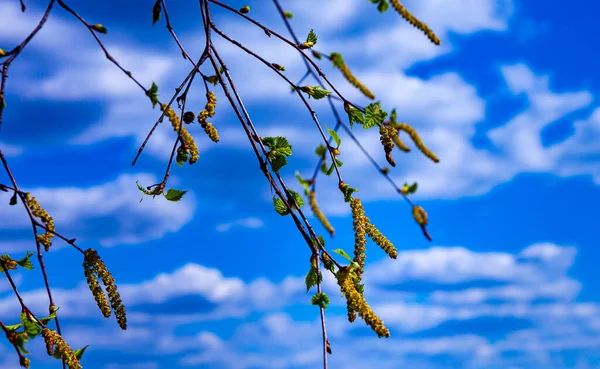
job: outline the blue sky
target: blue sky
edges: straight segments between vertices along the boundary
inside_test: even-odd
[[[344,303],[334,280],[327,275],[323,285],[332,302],[326,316],[332,348],[331,368],[578,368],[600,368],[600,289],[595,282],[598,256],[594,214],[600,203],[600,72],[596,66],[594,21],[599,7],[581,2],[494,0],[406,0],[405,5],[436,32],[443,44],[437,48],[392,11],[381,16],[367,0],[281,1],[294,15],[292,25],[300,36],[315,28],[319,52],[341,52],[353,72],[374,92],[385,108],[397,107],[399,119],[413,125],[442,162],[435,165],[419,154],[395,154],[398,165],[390,174],[399,183],[418,181],[419,190],[413,199],[428,211],[433,242],[427,242],[412,219],[410,209],[361,154],[346,134],[342,134],[343,180],[359,189],[368,216],[399,249],[398,260],[389,260],[372,242],[367,245],[366,299],[390,329],[392,338],[380,339],[361,322],[347,323]],[[102,318],[85,283],[79,253],[57,242],[45,257],[67,341],[75,348],[90,344],[82,363],[88,369],[265,368],[315,368],[321,365],[320,322],[303,285],[310,253],[290,219],[274,213],[270,191],[243,132],[219,88],[214,123],[222,136],[218,145],[209,141],[199,127],[189,128],[200,146],[200,160],[193,166],[175,167],[169,184],[190,191],[181,203],[146,198],[142,203],[134,182],[154,184],[164,171],[174,134],[165,124],[158,129],[135,168],[129,164],[158,114],[139,89],[105,58],[87,31],[58,6],[43,30],[11,67],[0,144],[21,187],[33,193],[54,218],[58,232],[77,238],[79,246],[96,248],[114,275],[128,312],[129,329],[122,333],[114,320]],[[71,3],[88,22],[105,24],[109,34],[100,36],[111,53],[147,87],[155,80],[165,100],[190,70],[164,27],[164,19],[151,28],[151,1]],[[282,172],[285,181],[298,191],[294,169],[309,177],[315,165],[314,149],[320,141],[309,114],[281,79],[238,49],[215,36],[215,41],[262,136],[285,135],[294,147],[294,155]],[[272,62],[284,65],[292,81],[301,78],[305,68],[298,54],[232,14],[213,9],[216,26]],[[353,251],[352,221],[333,178],[319,177],[318,199],[337,232],[326,246]],[[31,1],[23,15],[16,0],[0,2],[0,47],[8,51],[34,28],[45,5]],[[0,252],[18,255],[34,248],[27,216],[20,207],[1,206],[0,211]],[[168,2],[176,33],[195,59],[202,52],[203,40],[197,5]],[[48,309],[38,269],[15,276],[27,304],[41,315]],[[272,29],[287,35],[271,1],[249,1],[252,16]],[[363,107],[369,102],[324,60],[323,70],[344,95]],[[6,281],[0,281],[0,320],[10,322],[20,310]],[[385,159],[376,133],[355,128],[354,133],[381,164]],[[34,369],[57,368],[38,339],[31,344]],[[17,368],[16,356],[6,342],[0,342],[0,367]],[[325,100],[313,103],[321,121],[332,128],[335,123]],[[203,88],[197,87],[187,103],[199,112],[205,104]],[[311,218],[319,234],[326,232]],[[247,3],[227,1],[237,8]],[[10,194],[0,198],[7,205]]]

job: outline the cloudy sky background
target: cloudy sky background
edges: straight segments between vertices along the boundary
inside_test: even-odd
[[[600,368],[600,287],[596,284],[598,256],[594,216],[600,203],[600,77],[593,48],[595,12],[591,4],[509,0],[405,1],[405,5],[436,32],[443,44],[437,48],[392,11],[381,15],[367,0],[281,1],[294,15],[292,26],[301,38],[313,27],[319,38],[316,50],[342,53],[353,73],[375,93],[385,109],[397,108],[399,119],[413,125],[441,161],[437,166],[417,152],[395,154],[398,165],[390,174],[399,183],[420,183],[414,199],[428,211],[433,242],[426,241],[414,223],[409,207],[342,133],[343,180],[360,190],[367,214],[399,250],[398,260],[389,260],[372,242],[367,245],[366,298],[390,329],[392,338],[379,340],[360,319],[351,325],[346,319],[345,306],[334,280],[326,275],[324,287],[333,302],[326,315],[332,349],[331,368],[596,368]],[[215,123],[222,141],[212,144],[198,126],[190,128],[200,148],[200,160],[193,166],[175,167],[169,185],[190,190],[181,203],[146,198],[142,203],[135,183],[156,184],[164,170],[175,134],[167,124],[159,127],[135,168],[130,162],[159,113],[133,82],[107,61],[89,33],[70,15],[56,6],[46,26],[11,67],[0,144],[21,187],[33,193],[54,218],[58,232],[77,239],[81,248],[96,247],[115,277],[128,312],[129,329],[122,333],[113,319],[102,318],[84,281],[80,254],[57,241],[45,258],[67,341],[75,348],[90,344],[82,363],[88,369],[265,368],[318,368],[322,360],[318,310],[305,292],[304,276],[309,266],[309,251],[290,220],[272,211],[271,193],[240,126],[218,87]],[[151,1],[110,2],[70,4],[90,23],[104,23],[109,33],[101,37],[111,54],[145,86],[157,82],[161,99],[166,101],[190,70],[164,26],[164,19],[151,27]],[[294,155],[281,174],[298,191],[294,169],[308,178],[314,168],[319,137],[307,110],[280,77],[215,35],[214,39],[262,136],[285,135],[294,146]],[[291,80],[298,80],[306,71],[298,53],[235,15],[212,6],[216,26],[268,60],[284,65]],[[337,232],[326,246],[353,251],[352,219],[333,178],[319,177],[318,199]],[[8,207],[10,194],[0,194],[0,252],[18,256],[34,248],[28,219],[21,206]],[[27,13],[21,14],[17,0],[1,0],[0,5],[0,47],[9,51],[34,28],[44,9],[44,1],[29,1]],[[167,2],[176,32],[189,53],[197,59],[204,45],[197,3]],[[42,316],[48,308],[38,269],[14,276],[29,307]],[[271,1],[226,2],[237,8],[249,3],[252,16],[275,31],[288,35]],[[369,104],[325,59],[319,64],[343,95],[362,106]],[[0,280],[0,319],[9,325],[20,310],[7,282]],[[376,132],[354,128],[354,133],[382,166],[385,160]],[[47,356],[39,338],[30,345],[34,369],[56,368],[59,362]],[[17,357],[4,340],[0,344],[0,368],[17,368]],[[312,101],[323,124],[336,125],[326,101]],[[194,112],[203,109],[204,88],[198,83],[187,103]],[[311,216],[318,233],[326,233]]]

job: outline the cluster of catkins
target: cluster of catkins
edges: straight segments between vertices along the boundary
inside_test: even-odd
[[[390,121],[381,125],[379,131],[380,135],[380,139],[386,155],[386,159],[390,165],[395,166],[396,164],[392,156],[392,150],[396,145],[401,150],[408,153],[411,149],[403,143],[399,137],[399,132],[402,131],[406,132],[418,148],[423,154],[437,164],[439,161],[438,157],[426,147],[413,127],[405,123],[397,123]]]
[[[166,112],[165,114],[171,123],[173,128],[176,132],[180,132],[180,136],[184,146],[185,146],[192,156],[188,159],[190,164],[194,164],[199,158],[199,152],[194,140],[186,128],[182,126],[179,118],[176,112],[165,104],[161,104],[161,110]]]
[[[341,290],[347,301],[348,319],[351,323],[355,320],[357,314],[377,333],[379,337],[389,337],[389,330],[383,325],[383,321],[377,317],[365,300],[363,295],[364,289],[364,285],[360,284],[364,270],[366,245],[366,236],[368,236],[392,258],[397,258],[398,253],[394,246],[370,221],[366,216],[360,199],[356,198],[351,198],[350,205],[352,212],[354,233],[355,237],[353,267],[344,267],[339,270],[336,275]]]
[[[85,251],[84,264],[83,262],[84,271],[88,285],[104,317],[108,318],[111,314],[111,308],[115,313],[117,321],[121,329],[125,330],[127,326],[125,309],[116,287],[114,279],[97,253],[94,249],[88,249]],[[107,291],[110,307],[108,303],[105,295],[97,279],[101,279]]]

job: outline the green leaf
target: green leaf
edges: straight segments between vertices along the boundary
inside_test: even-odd
[[[378,5],[377,8],[380,13],[383,13],[389,9],[389,3],[385,0],[380,0]]]
[[[306,93],[310,96],[311,96],[317,100],[321,99],[329,95],[331,95],[331,92],[323,89],[319,86],[304,86],[300,88],[300,90]]]
[[[151,88],[147,91],[146,95],[149,97],[152,103],[153,108],[155,107],[158,102],[158,87],[153,81]]]
[[[323,292],[319,292],[312,296],[311,301],[311,305],[316,305],[324,309],[324,310],[327,309],[327,305],[331,303],[327,295]]]
[[[20,324],[10,325],[6,325],[6,330],[11,331],[15,331],[20,328],[23,324],[24,323],[18,323]]]
[[[327,150],[325,146],[322,144],[321,144],[316,148],[315,153],[318,155],[316,156],[322,157],[324,156]]]
[[[219,82],[219,77],[217,75],[213,75],[205,78],[206,81],[216,86]]]
[[[78,360],[82,360],[81,359],[85,351],[89,345],[87,345],[82,348],[74,351],[74,353]]]
[[[394,110],[393,108],[390,114],[390,119],[392,123],[397,123],[397,115],[395,107]]]
[[[318,284],[318,282],[323,279],[322,278],[319,274],[317,269],[313,267],[311,267],[305,278],[305,285],[306,283],[307,292],[314,286]]]
[[[277,213],[280,215],[284,216],[290,213],[290,210],[286,204],[283,200],[276,196],[274,196],[273,199],[274,207]]]
[[[352,128],[354,123],[364,124],[366,119],[364,115],[360,110],[355,108],[348,105],[346,106],[345,104],[345,109],[346,107],[349,109],[346,109],[349,119],[350,127]]]
[[[284,14],[285,17],[289,19],[292,19],[293,17],[293,13],[289,12],[290,11],[285,11]]]
[[[338,167],[342,167],[343,166],[343,162],[337,158],[335,158],[336,163]]]
[[[250,6],[247,5],[243,7],[239,10],[240,13],[245,14],[249,13],[250,9]]]
[[[349,186],[349,185],[344,183],[340,188],[344,196],[344,201],[346,202],[350,202],[351,199],[354,192],[358,192],[358,190]]]
[[[189,151],[187,150],[182,150],[178,152],[176,159],[176,164],[179,166],[183,166],[184,163],[188,161],[189,157]]]
[[[146,195],[154,195],[154,193],[153,192],[148,190],[144,188],[140,185],[139,184],[137,180],[136,182],[136,186],[137,184],[138,189]]]
[[[272,168],[274,172],[278,172],[281,168],[287,164],[287,161],[285,156],[278,153],[271,160]]]
[[[154,5],[153,7],[152,14],[152,25],[154,25],[161,17],[161,0],[157,0]]]
[[[332,174],[335,169],[335,167],[333,163],[332,163],[330,167],[328,169],[325,174],[329,176]]]
[[[317,36],[313,30],[311,29],[304,44],[305,45],[309,48],[310,48],[316,44],[317,42]]]
[[[49,322],[51,320],[55,318],[56,318],[56,312],[57,310],[58,312],[58,307],[55,312],[54,312],[46,317],[38,319],[45,325],[47,325]]]
[[[334,250],[333,251],[333,252],[338,254],[345,258],[346,259],[351,262],[353,262],[353,260],[343,249],[339,248]]]
[[[309,180],[306,180],[301,177],[298,171],[297,172],[296,170],[295,175],[298,181],[302,186],[304,189],[305,194],[308,195],[310,191],[310,187],[309,189],[310,184],[311,184]]]
[[[52,356],[56,359],[60,359],[62,358],[60,352],[58,350],[54,350],[53,354]]]
[[[380,102],[375,102],[377,103],[372,103],[368,105],[365,109],[365,113],[366,119],[362,127],[366,129],[382,124],[388,113],[381,109]]]
[[[92,29],[99,33],[106,34],[107,32],[106,28],[101,24],[95,24],[91,26]]]
[[[323,59],[322,58],[322,57],[321,53],[314,51],[312,53],[315,58],[319,60]]]
[[[171,201],[176,202],[180,201],[183,196],[189,191],[185,190],[179,190],[171,188],[167,192],[164,196],[167,200]]]
[[[338,149],[341,143],[341,139],[336,131],[331,129],[327,128],[327,130],[333,139],[337,146],[336,145],[336,149],[337,147]]]
[[[33,338],[41,333],[41,327],[36,323],[30,320],[26,320],[23,322],[24,332],[30,337],[28,338]]]
[[[320,168],[321,172],[325,173],[325,175],[328,171],[328,168],[326,163],[324,160],[323,163],[322,163]]]
[[[25,348],[24,344],[28,342],[28,335],[20,335],[19,333],[17,340],[17,345],[21,352],[25,354],[29,354],[29,353]]]
[[[26,256],[23,258],[17,261],[17,264],[23,268],[29,270],[33,270],[34,268],[30,258],[33,254],[32,252],[26,252]]]
[[[409,186],[408,190],[408,194],[412,194],[416,192],[418,187],[418,185],[416,181],[414,184],[413,182],[413,184]]]
[[[290,194],[294,201],[297,208],[302,208],[300,207],[304,206],[304,201],[301,195],[296,192],[292,190],[288,189],[288,193]]]

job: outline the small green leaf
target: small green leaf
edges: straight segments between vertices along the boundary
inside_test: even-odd
[[[146,195],[154,195],[154,193],[148,190],[147,190],[140,185],[139,184],[137,180],[136,182],[136,186],[137,184],[138,189]]]
[[[152,25],[154,25],[161,17],[161,0],[157,0],[154,5],[153,7],[152,14]]]
[[[347,104],[344,104],[345,111],[347,112],[349,118],[350,128],[352,128],[354,123],[364,124],[366,119],[363,113],[359,110],[353,107],[346,103]]]
[[[340,189],[342,192],[344,196],[344,201],[346,202],[350,202],[352,195],[354,192],[358,192],[358,190],[349,186],[348,184],[343,183],[340,187]]]
[[[343,166],[343,162],[337,158],[335,158],[336,163],[338,167],[338,168]]]
[[[319,292],[312,296],[311,301],[311,305],[316,305],[324,309],[324,310],[327,309],[327,305],[331,303],[327,295],[323,292]]]
[[[387,0],[379,0],[379,4],[378,4],[377,8],[380,13],[383,13],[389,9],[389,2],[388,4]]]
[[[293,17],[293,13],[289,12],[290,11],[285,11],[284,14],[285,17],[289,19],[292,19]]]
[[[392,123],[397,123],[397,115],[395,107],[394,110],[393,108],[390,114],[390,119]]]
[[[413,182],[413,184],[409,186],[408,190],[408,194],[412,194],[416,192],[418,187],[418,185],[416,181],[414,184]]]
[[[273,199],[274,207],[277,213],[280,215],[284,216],[290,213],[290,210],[286,204],[283,200],[276,196],[274,196]]]
[[[48,324],[50,320],[54,319],[56,316],[56,312],[57,310],[58,312],[58,307],[55,312],[54,312],[46,317],[38,319],[45,325],[47,325]]]
[[[306,93],[311,97],[315,98],[317,100],[321,99],[329,95],[331,95],[331,92],[323,89],[319,86],[315,86],[304,86],[300,88],[300,90]]]
[[[319,60],[323,59],[322,58],[322,57],[321,53],[314,51],[312,53],[315,58]]]
[[[288,192],[291,196],[296,204],[297,209],[298,208],[302,208],[300,207],[304,206],[304,201],[301,195],[296,192],[292,190],[288,189]]]
[[[304,47],[306,48],[310,48],[314,46],[317,42],[317,36],[314,31],[314,30],[311,29],[308,35],[306,40],[303,44]]]
[[[327,150],[325,146],[322,144],[321,144],[316,148],[315,153],[318,155],[316,156],[322,157],[324,156]]]
[[[216,86],[219,82],[219,77],[217,75],[213,75],[205,78],[206,81]]]
[[[278,153],[271,159],[271,165],[274,172],[279,172],[280,169],[287,164],[287,161],[285,156]]]
[[[381,109],[380,102],[375,102],[377,103],[372,103],[368,105],[365,109],[365,113],[366,119],[363,124],[363,128],[367,129],[378,125],[382,124],[388,113]]]
[[[23,258],[17,261],[17,264],[23,268],[29,270],[33,270],[34,268],[30,258],[33,254],[32,252],[26,252],[26,256]]]
[[[250,10],[250,6],[247,5],[245,6],[240,9],[239,10],[240,13],[244,14],[248,14]]]
[[[327,130],[333,139],[337,146],[336,145],[336,149],[337,147],[338,149],[341,143],[341,139],[336,131],[331,129],[327,128]]]
[[[152,103],[153,108],[155,107],[158,102],[158,87],[153,81],[151,88],[147,91],[146,95],[149,97]]]
[[[87,345],[82,348],[74,351],[74,353],[78,360],[82,360],[81,359],[85,351],[89,345]]]
[[[335,169],[335,165],[332,163],[330,167],[328,169],[325,174],[329,176],[332,174]]]
[[[176,159],[176,164],[179,166],[183,166],[184,163],[188,161],[189,157],[189,151],[187,150],[182,150],[178,152]]]
[[[310,180],[307,180],[303,179],[300,175],[296,170],[295,175],[299,183],[301,184],[304,189],[305,194],[308,195],[310,191],[310,189],[309,187],[311,183]]]
[[[7,325],[5,326],[7,331],[15,331],[20,328],[23,324],[24,323],[18,323],[20,324],[11,325]]]
[[[333,251],[333,252],[338,254],[345,258],[346,259],[351,262],[353,262],[353,260],[343,249],[339,248],[334,250]]]
[[[307,292],[314,286],[318,284],[318,282],[323,279],[322,278],[319,274],[317,269],[313,267],[311,267],[305,278],[305,285],[306,283]]]
[[[99,33],[106,34],[107,32],[106,28],[101,24],[95,24],[91,26],[91,28]]]
[[[165,198],[170,201],[176,202],[180,201],[183,196],[189,191],[185,190],[179,190],[171,188],[164,195]]]

